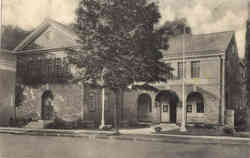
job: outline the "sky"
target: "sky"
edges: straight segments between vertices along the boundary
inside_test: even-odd
[[[246,23],[247,17],[247,0],[153,0],[159,5],[161,16],[160,25],[164,24],[165,20],[173,20],[179,18],[186,18],[189,25],[191,26],[193,34],[208,33],[214,32],[229,31],[236,31],[236,39],[238,47],[240,57],[244,57]],[[2,23],[7,24],[16,25],[26,30],[32,29],[39,25],[44,19],[44,18],[49,17],[53,19],[66,24],[71,23],[75,20],[75,15],[74,11],[78,4],[79,0],[2,0]]]

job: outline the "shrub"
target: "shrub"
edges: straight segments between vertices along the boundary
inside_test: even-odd
[[[154,128],[156,133],[158,133],[163,129],[160,127],[156,127]]]
[[[205,124],[204,127],[208,129],[216,129],[216,126],[212,124]]]
[[[235,131],[234,128],[230,127],[224,127],[223,130],[224,133],[230,135],[234,135]]]

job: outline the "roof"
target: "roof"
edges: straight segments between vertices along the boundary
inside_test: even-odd
[[[44,31],[46,31],[49,26],[52,26],[66,34],[68,37],[74,41],[78,41],[79,39],[79,38],[75,32],[70,28],[69,27],[54,20],[47,18],[42,22],[42,23],[19,44],[14,50],[17,51],[24,49],[27,46],[40,36]]]
[[[185,43],[184,47],[185,51],[184,51],[186,55],[190,56],[197,55],[204,55],[217,54],[225,52],[233,38],[234,38],[234,31],[228,31],[226,32],[220,32],[204,34],[198,34],[194,35],[188,34],[184,35],[180,35],[176,37],[172,38],[170,38],[168,42],[169,46],[170,47],[166,50],[162,50],[163,55],[165,58],[172,57],[179,57],[183,52],[183,43]],[[46,18],[42,24],[41,24],[30,34],[13,50],[17,51],[21,51],[22,50],[36,39],[45,31],[46,31],[49,26],[52,26],[58,29],[64,33],[71,39],[74,41],[78,41],[79,39],[78,35],[69,27],[54,20],[47,18]]]
[[[183,48],[186,55],[191,55],[197,54],[206,55],[220,53],[224,51],[225,52],[234,36],[234,32],[233,31],[230,31],[226,32],[221,32],[205,34],[200,34],[192,35],[190,34],[182,35],[169,39],[168,43],[170,47],[166,50],[162,50],[163,56],[166,57],[178,56],[183,53]]]

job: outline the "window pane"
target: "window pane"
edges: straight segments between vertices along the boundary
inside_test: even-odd
[[[191,77],[194,78],[199,78],[200,76],[200,61],[194,61],[192,62],[191,63]]]
[[[201,103],[197,103],[197,113],[204,113],[204,103],[202,101]]]
[[[184,73],[184,78],[186,78],[186,73],[185,73],[186,72],[186,65],[184,65],[184,71],[183,71],[183,62],[178,62],[178,77],[177,77],[178,79],[182,79],[183,78],[183,73]],[[184,64],[186,64],[186,62]],[[185,72],[184,72],[185,71]]]

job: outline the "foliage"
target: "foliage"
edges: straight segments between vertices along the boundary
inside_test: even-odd
[[[187,20],[184,18],[179,18],[181,19],[177,19],[173,21],[166,21],[163,25],[158,28],[159,32],[162,34],[164,34],[170,36],[170,38],[173,37],[183,34],[185,30],[186,35],[187,34],[192,34],[192,32],[191,27],[187,25]]]
[[[31,32],[29,31],[23,30],[23,29],[17,26],[7,25],[3,25],[2,28],[2,48],[10,50],[13,50],[27,35]]]
[[[74,27],[80,38],[81,49],[69,50],[69,61],[82,71],[80,74],[75,80],[102,87],[107,87],[115,92],[116,96],[116,102],[114,110],[114,120],[116,131],[119,125],[118,121],[119,107],[122,91],[127,89],[131,84],[133,89],[157,90],[152,83],[159,82],[166,82],[168,78],[166,78],[172,69],[167,64],[163,63],[161,50],[169,48],[167,43],[169,35],[177,35],[174,32],[176,24],[180,28],[183,24],[179,22],[170,26],[169,23],[157,29],[154,27],[158,24],[160,17],[158,7],[155,3],[144,0],[81,0],[76,11],[77,18],[77,22]]]
[[[223,130],[224,133],[230,135],[234,135],[235,131],[234,128],[230,127],[224,127]]]
[[[114,90],[127,88],[131,84],[138,82],[143,82],[148,85],[151,83],[159,81],[166,81],[166,78],[161,77],[161,74],[169,73],[170,68],[160,60],[162,56],[160,49],[166,49],[167,45],[162,46],[160,41],[165,41],[167,44],[167,38],[162,38],[159,34],[159,30],[154,30],[154,26],[159,20],[160,16],[157,5],[154,3],[149,3],[145,0],[133,1],[135,0],[109,0],[99,1],[95,0],[91,1],[82,0],[76,12],[77,14],[77,23],[76,25],[77,31],[82,40],[81,41],[82,49],[70,53],[70,62],[81,68],[85,68],[85,72],[80,78],[86,82],[101,85],[99,81],[104,70],[104,74],[105,86],[106,86]]]
[[[22,84],[16,83],[15,92],[15,103],[16,107],[21,106],[22,105],[25,98],[24,93],[23,95],[24,90],[24,86]]]

